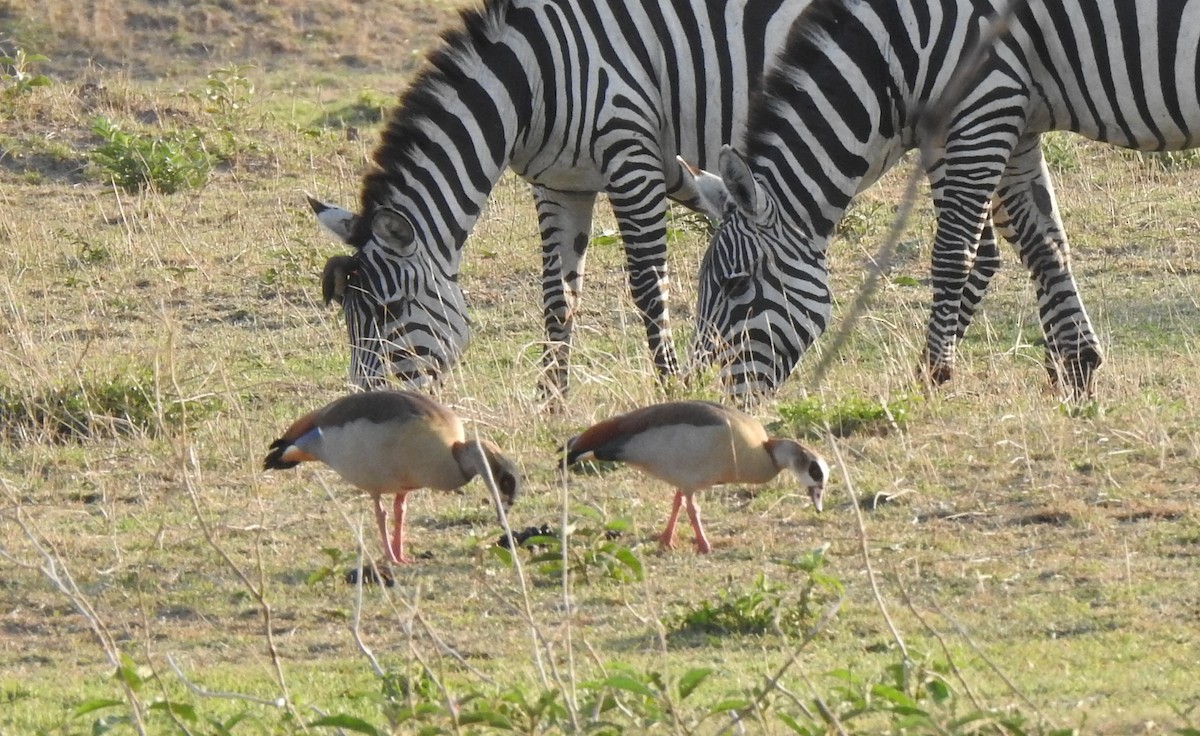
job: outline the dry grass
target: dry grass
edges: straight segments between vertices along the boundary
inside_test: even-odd
[[[798,581],[785,563],[822,544],[846,593],[837,615],[790,667],[782,684],[808,698],[808,677],[828,697],[831,671],[844,668],[872,680],[900,658],[867,579],[863,542],[901,639],[917,661],[953,661],[962,672],[957,703],[1017,709],[1036,722],[1100,733],[1143,733],[1196,721],[1194,672],[1200,657],[1197,490],[1200,483],[1197,220],[1190,195],[1199,175],[1188,161],[1171,168],[1064,137],[1057,182],[1085,298],[1109,352],[1096,405],[1069,412],[1045,389],[1033,293],[1019,264],[1009,256],[965,349],[959,377],[942,391],[923,396],[911,382],[927,306],[929,210],[923,203],[905,235],[900,260],[822,385],[812,380],[819,349],[761,414],[771,422],[781,406],[817,396],[834,409],[862,399],[901,402],[911,411],[902,431],[855,433],[824,446],[844,459],[820,517],[783,479],[756,492],[734,488],[702,498],[715,549],[711,557],[656,553],[650,541],[664,520],[670,492],[628,471],[563,477],[554,469],[560,441],[596,418],[661,398],[626,291],[617,248],[592,251],[574,369],[575,391],[562,415],[539,414],[534,390],[541,319],[536,222],[524,184],[505,178],[471,240],[464,273],[475,320],[474,344],[442,396],[520,460],[528,492],[513,509],[514,526],[584,520],[580,506],[633,524],[623,539],[646,565],[643,583],[561,581],[527,567],[525,587],[489,551],[498,533],[481,488],[415,497],[413,545],[433,557],[401,571],[396,587],[357,591],[340,579],[362,536],[373,551],[368,505],[322,468],[266,475],[258,470],[265,448],[292,417],[346,390],[344,332],[338,317],[318,304],[319,266],[339,248],[324,240],[303,203],[302,189],[350,204],[373,137],[313,122],[380,83],[375,73],[283,86],[241,35],[212,64],[255,62],[256,102],[239,122],[245,143],[203,189],[169,196],[119,194],[84,174],[88,119],[96,113],[207,128],[219,123],[197,102],[121,69],[88,72],[106,91],[103,101],[67,82],[33,92],[0,127],[0,326],[0,386],[26,416],[52,396],[75,396],[96,414],[114,387],[148,397],[138,421],[96,421],[87,438],[7,417],[0,449],[0,732],[88,732],[99,714],[72,714],[89,697],[186,700],[210,718],[248,709],[265,732],[296,729],[322,712],[354,714],[380,725],[380,683],[352,630],[386,670],[411,674],[419,661],[453,693],[585,682],[621,664],[674,676],[701,665],[718,672],[695,696],[707,704],[757,685],[784,662],[795,643],[774,634],[682,641],[661,636],[679,612],[750,585],[760,571],[773,581]],[[306,32],[348,9],[374,21],[363,52],[394,60],[409,55],[420,23],[444,24],[449,12],[439,5],[383,14],[382,5],[329,3],[313,6],[325,21],[300,24],[299,6],[271,3],[281,44],[304,51]],[[839,303],[849,304],[886,229],[902,183],[894,176],[866,195],[832,254]],[[704,232],[685,221],[672,249],[673,308],[685,338]],[[116,17],[136,3],[54,7],[75,28],[119,35]],[[147,685],[127,696],[111,674],[122,654],[141,669]],[[187,692],[183,676],[198,688],[287,704],[276,706]],[[199,2],[179,22],[207,8],[216,31],[233,29],[226,16]],[[869,505],[859,527],[846,480]],[[153,35],[147,27],[139,61],[153,67]],[[174,89],[202,86],[193,62],[193,75],[175,79]],[[76,36],[47,34],[47,53]],[[346,24],[323,50],[355,36]],[[176,729],[160,712],[148,730]]]

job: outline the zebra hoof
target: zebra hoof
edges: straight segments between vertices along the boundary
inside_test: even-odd
[[[940,386],[950,381],[953,377],[954,370],[953,365],[941,362],[937,363],[931,363],[923,361],[918,369],[918,373],[921,380],[926,384],[930,386]]]
[[[1058,357],[1047,352],[1045,365],[1052,385],[1065,393],[1069,400],[1090,400],[1094,394],[1094,384],[1096,372],[1103,362],[1103,356],[1099,350],[1089,347],[1075,355]]]
[[[543,379],[539,381],[537,388],[537,400],[539,412],[544,415],[561,415],[565,410],[565,400],[567,392],[565,382],[559,383]]]

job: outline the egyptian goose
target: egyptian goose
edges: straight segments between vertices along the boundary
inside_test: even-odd
[[[295,421],[280,439],[275,441],[264,461],[264,469],[287,469],[305,461],[321,461],[335,470],[345,481],[370,494],[386,560],[395,564],[408,562],[404,552],[404,520],[407,493],[422,488],[449,490],[461,487],[477,475],[492,476],[506,509],[518,494],[520,482],[514,463],[503,455],[491,440],[466,440],[462,422],[450,409],[422,394],[403,391],[374,391],[347,395]],[[382,495],[393,494],[394,531],[389,543]]]
[[[711,546],[702,527],[699,509],[693,497],[696,491],[720,484],[735,483],[759,484],[769,481],[785,468],[790,469],[807,491],[817,511],[821,511],[824,486],[829,473],[828,465],[821,457],[792,439],[769,438],[762,424],[744,412],[715,403],[694,400],[661,403],[636,410],[599,422],[567,442],[566,459],[568,464],[590,459],[624,462],[674,486],[676,491],[669,520],[658,540],[661,547],[672,550],[675,527],[680,509],[685,499],[698,553],[709,553]]]

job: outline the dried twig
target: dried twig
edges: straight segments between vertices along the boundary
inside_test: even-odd
[[[884,619],[906,663],[910,661],[910,657],[902,637],[890,615],[882,595],[871,559],[868,539],[865,522],[847,465],[841,453],[840,448],[826,424],[826,430],[829,446],[833,449],[837,466],[841,469],[843,478],[855,514],[859,534],[858,539],[861,553],[873,595]]]
[[[902,598],[908,609],[928,633],[935,638],[941,649],[948,665],[976,709],[981,711],[985,708],[973,691],[962,673],[959,669],[941,633],[931,625],[917,608],[909,595],[905,586],[897,574],[896,582]]]
[[[191,681],[183,672],[171,654],[166,654],[166,660],[171,670],[188,691],[200,697],[227,700],[235,700],[282,709],[286,707],[286,700],[282,697],[271,699],[261,698],[240,693],[224,691],[216,691],[203,688]]]
[[[0,483],[12,502],[12,518],[40,559],[40,564],[21,561],[7,550],[0,547],[0,558],[26,568],[35,568],[62,594],[66,597],[87,622],[113,668],[118,669],[123,666],[120,649],[88,598],[80,591],[64,561],[44,541],[44,537],[34,529],[24,517],[23,507],[15,491],[7,481],[0,479]],[[130,708],[131,718],[134,727],[141,736],[145,735],[144,710],[139,698],[124,677],[117,677]]]
[[[1058,731],[1057,727],[1019,687],[996,665],[992,659],[985,654],[961,624],[942,609],[936,600],[930,599],[930,603],[940,616],[951,624],[976,655],[980,657],[997,676],[1002,680],[1012,693],[1022,700],[1026,705],[1034,711],[1043,722],[1051,724],[1051,730]]]
[[[800,655],[804,650],[825,628],[832,621],[844,600],[844,594],[827,607],[820,618],[805,634],[801,641],[793,648],[788,657],[765,681],[750,705],[740,709],[731,714],[729,722],[718,732],[718,736],[728,732],[739,725],[744,715],[760,707],[767,697],[776,687],[786,673],[798,660]]]
[[[186,448],[186,453],[181,453],[181,469],[185,487],[202,534],[209,546],[221,557],[242,583],[258,606],[262,617],[264,634],[268,652],[275,674],[276,681],[280,688],[285,707],[298,723],[303,723],[299,715],[295,710],[288,692],[282,661],[274,641],[272,608],[265,594],[265,574],[259,549],[260,545],[255,545],[259,579],[256,585],[217,541],[210,525],[206,519],[201,506],[194,476],[194,469],[197,465],[189,444]]]

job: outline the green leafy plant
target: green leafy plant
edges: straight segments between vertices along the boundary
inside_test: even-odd
[[[338,575],[342,568],[357,561],[357,554],[344,551],[338,548],[330,547],[323,547],[320,551],[326,558],[327,562],[309,573],[305,582],[310,586],[328,578]]]
[[[837,225],[837,233],[839,237],[846,238],[854,242],[858,242],[875,237],[887,231],[894,216],[893,206],[882,203],[855,199],[851,204]]]
[[[592,236],[588,247],[606,248],[619,246],[622,241],[620,233],[616,230],[610,229],[605,229],[600,232]]]
[[[259,701],[217,718],[201,710],[203,705],[165,696],[157,675],[124,655],[112,678],[124,697],[96,697],[75,705],[71,717],[86,722],[92,734],[125,733],[131,731],[230,734],[242,723],[271,733],[323,732],[377,735],[396,733],[546,734],[581,733],[612,735],[657,732],[697,733],[706,722],[757,723],[766,726],[769,718],[801,736],[821,736],[833,732],[848,734],[936,734],[947,736],[986,734],[1073,736],[1075,730],[1046,728],[1017,710],[986,708],[960,698],[945,663],[926,661],[918,655],[888,665],[874,678],[844,668],[827,672],[817,694],[804,701],[781,689],[773,677],[754,687],[722,691],[714,668],[696,666],[675,677],[614,662],[604,663],[602,677],[580,681],[572,687],[573,709],[566,705],[563,688],[469,684],[453,686],[416,664],[412,673],[390,671],[380,675],[379,718],[337,712],[321,715],[301,725],[274,702]],[[715,690],[715,697],[703,701],[696,693]],[[1173,733],[1195,735],[1195,728],[1184,727]]]
[[[690,732],[709,716],[722,712],[717,708],[708,708],[686,714],[682,712],[682,705],[711,675],[713,670],[707,667],[690,669],[674,682],[657,671],[640,671],[617,664],[609,667],[605,678],[582,683],[588,698],[581,711],[592,714],[593,725],[624,722],[625,728],[600,733],[641,733],[656,726],[669,726],[700,717],[684,731]]]
[[[85,378],[71,384],[44,389],[31,395],[0,384],[0,431],[11,440],[25,434],[46,434],[59,441],[142,432],[154,434],[162,429],[178,427],[212,414],[224,405],[217,397],[168,399],[158,395],[152,373],[147,370],[136,370],[119,377]]]
[[[77,268],[82,268],[99,265],[111,262],[113,253],[104,245],[93,242],[78,232],[62,227],[53,229],[55,237],[61,241],[75,246],[76,250],[74,256],[70,261],[71,265]]]
[[[668,208],[667,217],[667,238],[669,245],[688,237],[699,237],[703,242],[707,242],[715,231],[716,225],[707,215],[678,206]]]
[[[222,67],[209,72],[201,89],[191,94],[193,98],[199,100],[208,114],[212,116],[213,123],[208,149],[223,159],[233,158],[239,151],[258,148],[257,141],[245,134],[251,127],[248,119],[255,91],[254,83],[246,75],[247,67],[234,64],[226,67]]]
[[[1042,136],[1042,149],[1048,168],[1055,174],[1077,171],[1080,167],[1079,146],[1079,141],[1073,134],[1062,132],[1052,132]]]
[[[666,235],[668,243],[673,243],[694,233],[698,233],[703,239],[707,239],[712,233],[714,226],[704,214],[681,208],[670,208],[667,213],[667,228]],[[606,228],[592,236],[589,242],[590,247],[608,248],[619,247],[623,241],[621,233],[617,229]]]
[[[96,736],[112,733],[128,733],[133,726],[139,733],[180,731],[188,734],[195,728],[203,728],[205,733],[228,734],[240,723],[250,717],[249,711],[243,710],[224,720],[209,718],[205,724],[195,706],[185,701],[170,699],[162,695],[155,696],[145,704],[139,694],[155,689],[146,687],[150,680],[129,656],[122,654],[120,663],[112,676],[121,685],[126,697],[122,699],[94,698],[78,704],[72,712],[75,719],[91,717],[90,732]]]
[[[799,575],[801,579],[793,590],[796,597],[796,606],[809,620],[815,616],[816,607],[824,606],[832,596],[841,596],[845,589],[838,578],[827,571],[828,561],[826,554],[829,545],[825,545],[807,552],[791,560],[780,561],[782,565],[791,572]]]
[[[1074,419],[1082,419],[1095,420],[1102,419],[1105,414],[1105,409],[1103,405],[1094,399],[1089,400],[1065,401],[1060,403],[1057,408],[1062,415]]]
[[[195,129],[163,136],[147,136],[129,132],[110,119],[102,117],[93,122],[91,131],[103,141],[102,145],[92,151],[91,160],[115,185],[128,192],[137,192],[150,189],[169,194],[180,190],[204,186],[216,159],[206,148],[203,135]]]
[[[676,637],[687,635],[721,636],[732,635],[754,636],[778,632],[788,635],[800,634],[816,620],[819,606],[842,593],[842,583],[826,571],[827,559],[823,547],[783,564],[801,579],[778,582],[769,581],[761,571],[748,589],[727,589],[719,593],[715,600],[705,600],[680,612],[668,626],[669,633]]]
[[[426,671],[416,675],[389,673],[383,677],[382,706],[390,728],[380,728],[360,718],[344,715],[332,715],[309,722],[308,727],[336,728],[363,734],[405,733],[499,733],[552,734],[576,732],[576,726],[587,733],[613,734],[636,733],[690,719],[689,730],[713,715],[724,713],[730,698],[721,698],[716,707],[693,709],[685,713],[681,707],[713,674],[711,667],[693,668],[674,679],[655,671],[641,671],[619,663],[609,663],[603,677],[579,682],[575,691],[575,719],[563,702],[563,692],[557,689],[530,690],[516,685],[496,692],[475,688],[459,693],[446,692]]]
[[[843,437],[858,433],[885,434],[903,428],[910,416],[914,400],[908,397],[868,399],[851,395],[832,405],[817,397],[810,397],[780,405],[778,410],[785,426],[793,433],[817,438],[824,434],[826,423],[835,436]]]
[[[876,678],[868,678],[845,668],[825,673],[831,682],[819,702],[814,700],[798,711],[785,706],[774,710],[775,717],[794,733],[804,736],[817,736],[829,733],[831,723],[837,723],[839,732],[856,734],[879,733],[912,734],[992,734],[1068,736],[1076,732],[1070,729],[1057,730],[1041,728],[1016,711],[982,708],[972,702],[964,704],[949,678],[949,667],[944,662],[927,663],[918,656],[891,664]]]
[[[627,519],[605,520],[599,512],[589,507],[581,507],[573,511],[578,519],[568,529],[564,539],[561,535],[534,535],[520,542],[520,546],[535,551],[530,562],[540,573],[556,579],[561,577],[564,566],[577,581],[589,584],[597,578],[620,582],[641,581],[645,575],[641,558],[621,539],[632,527]],[[512,550],[493,545],[492,551],[504,564],[512,566]]]
[[[719,593],[715,601],[706,600],[684,611],[670,626],[671,634],[750,635],[760,635],[768,633],[776,629],[793,632],[797,629],[799,616],[784,604],[785,586],[768,581],[764,573],[759,573],[749,590],[727,589]]]
[[[235,117],[245,112],[249,107],[255,93],[255,85],[245,74],[247,67],[234,64],[229,66],[215,69],[208,73],[200,90],[191,95],[205,104],[205,110],[212,115],[227,119]]]
[[[11,100],[19,96],[29,94],[34,88],[52,85],[51,78],[43,74],[37,73],[31,68],[36,64],[50,60],[41,54],[29,54],[23,49],[18,48],[13,56],[0,56],[0,94]]]

